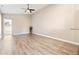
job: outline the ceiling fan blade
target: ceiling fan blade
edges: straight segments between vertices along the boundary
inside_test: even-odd
[[[35,9],[30,9],[31,11],[35,11]]]

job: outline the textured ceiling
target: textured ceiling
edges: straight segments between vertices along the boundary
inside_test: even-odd
[[[2,4],[4,5],[0,5],[0,8],[2,13],[5,13],[8,14],[6,13],[11,14],[25,14],[25,12],[24,12],[27,7],[27,4]],[[41,9],[47,6],[47,4],[30,4],[30,8],[31,8],[35,9],[35,13],[36,12]]]

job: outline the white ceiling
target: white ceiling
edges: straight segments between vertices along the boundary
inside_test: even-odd
[[[3,4],[5,5],[0,5],[1,12],[7,14],[7,13],[10,14],[25,14],[24,10],[25,12],[25,8],[27,8],[27,4]],[[47,4],[30,4],[30,8],[31,8],[35,9],[35,12],[47,6]]]

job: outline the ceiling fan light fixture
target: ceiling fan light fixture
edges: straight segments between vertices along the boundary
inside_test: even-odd
[[[26,11],[26,14],[31,14],[30,10],[28,8]]]

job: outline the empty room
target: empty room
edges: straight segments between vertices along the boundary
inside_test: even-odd
[[[79,53],[79,4],[0,4],[0,55],[78,55]]]

